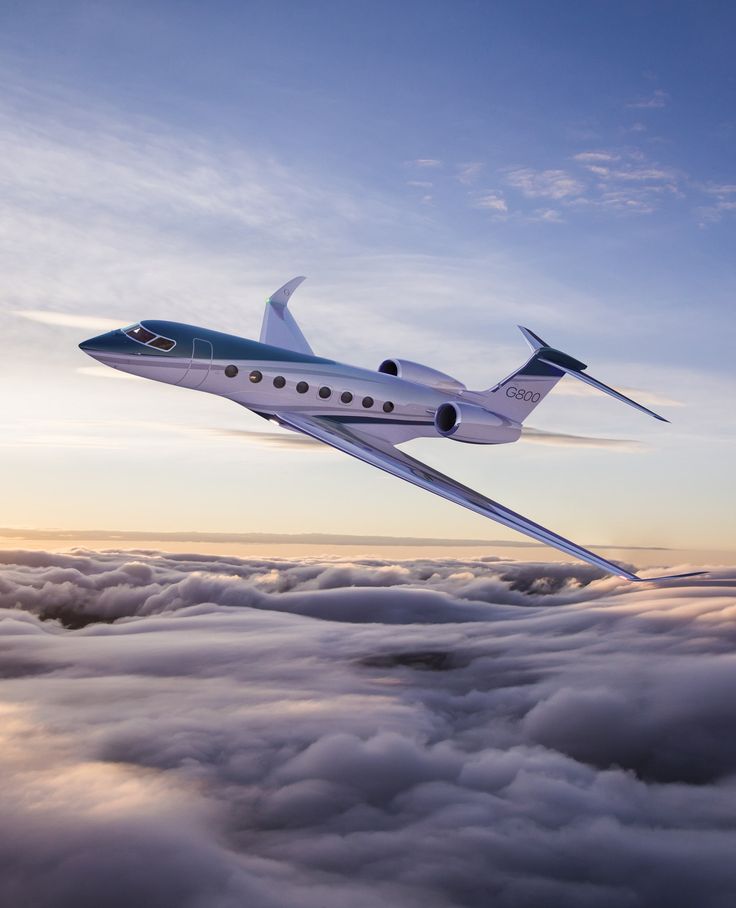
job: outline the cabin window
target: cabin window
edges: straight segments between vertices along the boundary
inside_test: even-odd
[[[234,365],[230,364],[231,365],[226,366],[224,370],[225,375],[229,378],[233,378],[237,376],[238,372],[238,368]]]
[[[306,393],[309,389],[308,383],[304,381],[299,381],[296,386],[296,391],[301,394]]]
[[[262,373],[258,370],[252,370],[249,375],[249,379],[251,383],[259,383],[263,377]]]
[[[374,400],[371,396],[367,396],[362,399],[362,406],[367,409],[372,407],[374,404]]]
[[[326,386],[319,387],[318,393],[320,398],[325,399],[329,398],[331,396],[332,392],[330,388]]]
[[[286,383],[286,379],[282,376],[276,376],[273,380],[273,384],[278,390],[284,387]]]
[[[382,408],[385,413],[389,413],[393,411],[394,409],[394,405],[391,401],[387,401],[383,403],[383,407]]]
[[[353,394],[349,391],[345,391],[341,393],[340,399],[344,404],[348,404],[352,402],[353,398]]]

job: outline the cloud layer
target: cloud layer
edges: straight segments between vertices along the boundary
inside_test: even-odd
[[[0,901],[44,906],[185,906],[275,908],[413,906],[726,906],[735,897],[736,717],[733,708],[736,583],[718,570],[699,586],[633,587],[582,565],[504,563],[491,558],[472,561],[293,561],[114,551],[61,553],[0,552],[2,799],[6,814],[0,835]]]

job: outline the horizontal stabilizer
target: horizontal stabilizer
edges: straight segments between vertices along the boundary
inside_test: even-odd
[[[668,422],[670,421],[589,375],[585,374],[581,370],[564,365],[557,359],[554,361],[546,359],[544,355],[540,355],[539,360],[549,365],[553,365],[566,373],[607,394],[661,421]]]

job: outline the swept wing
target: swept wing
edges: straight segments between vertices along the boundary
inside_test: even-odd
[[[609,572],[632,581],[665,580],[693,576],[705,572],[697,572],[652,578],[642,578],[618,565],[571,541],[467,487],[398,449],[378,437],[372,437],[368,429],[348,427],[324,417],[279,412],[274,416],[283,426],[310,436],[369,464],[475,512]]]

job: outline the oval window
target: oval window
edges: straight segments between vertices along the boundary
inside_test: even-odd
[[[367,396],[362,399],[362,406],[365,408],[371,408],[374,403],[373,397]]]
[[[348,404],[352,402],[353,398],[353,394],[348,391],[343,391],[340,398],[343,403]]]
[[[303,394],[307,392],[309,388],[308,382],[303,381],[299,381],[296,386],[296,391],[301,394]]]
[[[276,376],[273,380],[273,384],[276,388],[280,389],[284,387],[286,383],[285,377],[281,376]]]
[[[252,370],[249,375],[249,379],[251,383],[259,383],[263,377],[262,373],[258,370]]]
[[[321,386],[318,393],[320,398],[325,399],[329,398],[332,392],[330,388],[326,386]]]
[[[382,408],[385,413],[389,413],[393,411],[394,409],[394,405],[391,401],[387,401],[383,403],[383,407]]]
[[[229,378],[233,378],[237,376],[238,372],[238,368],[234,365],[230,364],[231,365],[226,366],[224,370],[225,375]]]

